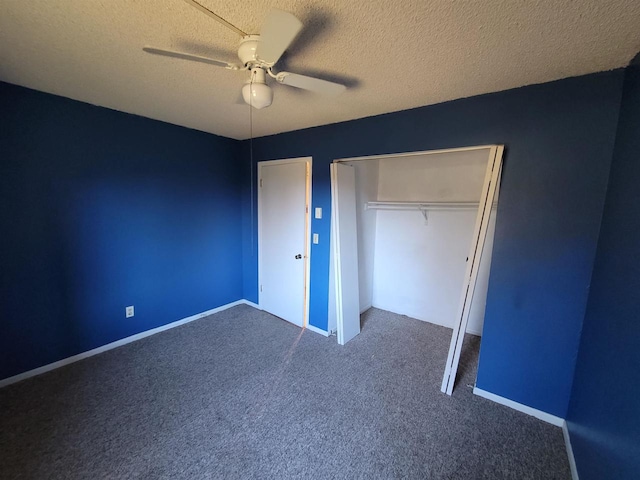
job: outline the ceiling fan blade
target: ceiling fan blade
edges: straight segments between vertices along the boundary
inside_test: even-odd
[[[142,49],[148,53],[193,61],[209,64],[233,70],[237,70],[241,67],[226,62],[213,59],[206,57],[199,56],[176,51],[162,49],[146,46]]]
[[[281,56],[293,41],[303,27],[302,22],[290,13],[277,9],[272,9],[269,13],[261,29],[259,42],[256,51],[256,57],[266,63],[275,64]]]
[[[311,91],[322,94],[333,96],[338,95],[346,90],[346,86],[336,83],[312,77],[286,72],[281,72],[276,75],[276,79],[279,83]]]
[[[234,25],[229,22],[215,13],[194,0],[183,0],[187,3],[200,11],[210,17],[217,21],[223,25],[229,28],[244,38],[247,34]]]

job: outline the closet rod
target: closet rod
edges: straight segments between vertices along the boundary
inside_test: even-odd
[[[477,209],[480,203],[476,202],[410,202],[380,201],[371,201],[365,203],[365,209],[394,210],[452,210]],[[496,207],[496,203],[492,207]]]

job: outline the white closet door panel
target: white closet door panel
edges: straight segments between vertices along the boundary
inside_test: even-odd
[[[335,162],[331,167],[332,193],[332,223],[334,270],[335,299],[338,343],[343,345],[360,333],[358,253],[356,211],[355,170],[352,166]]]
[[[499,145],[491,148],[483,190],[478,211],[473,240],[468,259],[462,291],[457,319],[453,333],[442,383],[441,390],[451,396],[454,386],[465,332],[467,328],[471,306],[474,296],[484,244],[486,239],[492,207],[496,193],[502,166],[503,146]]]

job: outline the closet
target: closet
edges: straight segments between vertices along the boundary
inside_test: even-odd
[[[345,320],[374,307],[451,328],[454,332],[447,372],[457,362],[462,336],[456,327],[474,335],[481,335],[490,269],[502,147],[498,146],[479,147],[338,160],[332,166],[332,220],[329,327],[338,330],[339,343],[345,343],[359,332],[359,317],[357,327]]]

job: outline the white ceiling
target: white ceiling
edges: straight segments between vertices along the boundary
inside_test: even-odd
[[[273,106],[253,113],[253,136],[261,136],[358,118],[625,66],[640,49],[640,3],[636,0],[363,0],[359,2],[344,0],[200,0],[206,6],[247,32],[257,33],[268,10],[274,6],[291,12],[303,21],[306,28],[275,68],[345,82],[350,89],[335,99],[275,84]],[[240,90],[247,74],[186,61],[155,56],[141,51],[145,44],[236,62],[237,35],[180,0],[1,0],[0,5],[0,80],[106,107],[238,139],[249,138],[249,107],[238,103]]]

